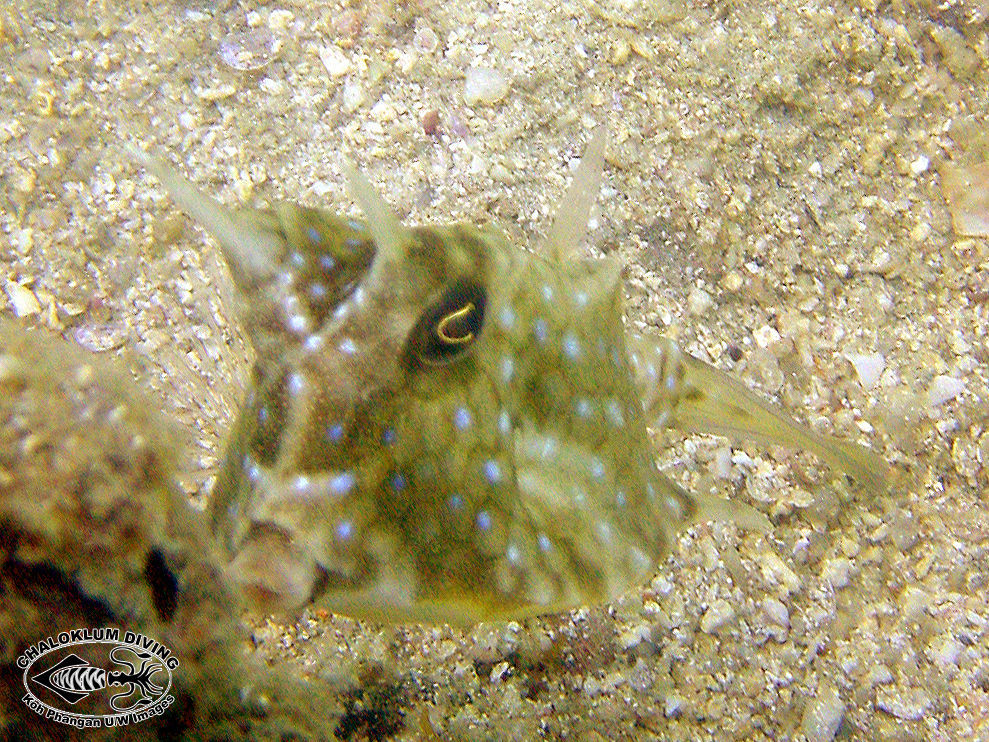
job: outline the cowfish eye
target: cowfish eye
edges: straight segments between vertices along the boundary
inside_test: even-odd
[[[438,301],[424,312],[410,333],[407,343],[406,355],[414,364],[424,366],[445,364],[454,361],[466,352],[477,338],[483,325],[486,297],[484,288],[469,279],[462,279],[449,286]]]

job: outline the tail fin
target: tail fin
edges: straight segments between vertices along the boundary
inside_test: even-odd
[[[882,493],[888,487],[889,466],[874,453],[854,443],[822,437],[806,426],[792,419],[737,381],[704,362],[683,354],[685,369],[680,400],[674,409],[672,425],[684,431],[712,433],[735,439],[741,438],[806,450],[821,458],[825,463],[849,476],[860,486],[874,494]]]
[[[629,340],[632,361],[648,418],[660,425],[673,427],[688,432],[721,435],[737,441],[748,440],[806,450],[816,455],[831,467],[844,473],[871,494],[880,494],[889,488],[891,471],[888,465],[874,453],[856,444],[823,437],[790,417],[736,380],[706,363],[681,352],[671,340],[665,338],[658,340],[633,335]]]

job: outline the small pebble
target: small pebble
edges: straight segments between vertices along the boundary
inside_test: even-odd
[[[700,626],[701,630],[709,634],[715,633],[731,621],[735,616],[735,610],[728,601],[720,599],[714,601],[710,606],[701,619]]]
[[[288,30],[289,26],[296,17],[291,11],[283,9],[276,9],[271,12],[268,18],[268,27],[273,31],[284,32]]]
[[[440,132],[440,118],[439,113],[436,109],[432,109],[425,112],[422,117],[422,125],[424,133],[428,136],[438,136]]]
[[[902,592],[899,599],[900,606],[904,619],[908,621],[915,621],[922,617],[929,610],[932,600],[931,595],[923,589],[912,586],[907,586]]]
[[[935,377],[930,386],[928,392],[928,405],[931,407],[939,406],[953,399],[964,391],[965,387],[965,383],[963,380],[948,376],[940,375]]]
[[[644,623],[633,626],[622,632],[619,638],[619,643],[623,650],[627,651],[636,647],[643,642],[649,642],[651,635],[651,630],[649,625]]]
[[[239,71],[258,71],[268,67],[275,57],[277,50],[277,43],[271,32],[265,28],[248,28],[230,33],[220,42],[219,53],[221,60],[228,66]]]
[[[917,176],[927,171],[930,163],[929,158],[924,155],[920,155],[910,163],[910,170],[913,175]]]
[[[742,277],[735,271],[729,271],[722,280],[722,287],[729,292],[735,292],[739,290],[743,283]]]
[[[509,87],[508,79],[501,72],[489,68],[473,67],[467,70],[464,88],[464,99],[467,105],[491,105],[501,100],[507,95]]]
[[[851,563],[847,558],[839,557],[828,561],[823,571],[822,577],[836,589],[844,588],[849,584],[850,578]]]
[[[413,39],[413,47],[420,53],[429,55],[433,53],[438,46],[438,39],[436,34],[430,27],[421,27],[415,33]]]
[[[670,695],[666,697],[664,705],[664,715],[668,718],[674,718],[679,716],[682,712],[685,702],[681,697],[674,695]]]
[[[789,613],[787,607],[780,601],[774,598],[768,598],[762,601],[762,611],[765,617],[774,625],[784,628],[789,628],[790,624]]]
[[[365,101],[365,94],[363,89],[357,82],[348,82],[344,84],[342,91],[342,99],[344,112],[348,113],[352,113],[362,106]]]
[[[624,64],[628,61],[631,51],[631,45],[626,39],[618,39],[615,43],[611,51],[610,61],[614,65],[619,66]]]
[[[31,252],[34,245],[34,228],[28,227],[15,230],[13,242],[15,248],[20,255],[26,255]]]
[[[776,554],[768,554],[764,560],[761,566],[762,573],[769,583],[783,586],[791,594],[797,591],[802,587],[803,583],[802,579],[787,565]]]
[[[774,328],[767,325],[757,329],[752,333],[757,345],[761,348],[767,348],[780,342],[781,337],[778,331]]]
[[[808,742],[828,742],[834,739],[844,717],[845,711],[845,706],[836,690],[830,686],[825,686],[817,694],[805,707],[801,726]]]
[[[331,78],[338,78],[347,74],[351,68],[351,62],[340,48],[335,46],[324,46],[319,49],[318,54],[321,61]]]
[[[22,317],[40,313],[41,308],[39,303],[33,292],[25,287],[13,281],[8,281],[5,286],[5,290],[10,300],[15,316]]]
[[[869,671],[865,679],[865,684],[870,687],[888,684],[893,681],[893,675],[889,668],[883,664],[879,664],[872,667]]]
[[[493,683],[504,681],[510,674],[510,666],[507,661],[503,661],[494,666],[490,674],[490,681]]]
[[[878,382],[881,375],[885,368],[885,359],[883,355],[878,353],[866,354],[859,354],[849,353],[844,356],[853,366],[859,379],[861,386],[865,389],[871,389],[875,387]]]
[[[719,479],[728,479],[731,474],[732,461],[731,458],[732,454],[731,449],[727,446],[721,446],[715,451],[711,461],[711,471],[714,476]]]
[[[962,167],[945,164],[939,170],[942,191],[952,218],[954,232],[959,236],[984,237],[989,236],[989,161],[970,166]]]
[[[695,287],[690,293],[687,300],[688,310],[692,316],[699,317],[704,315],[713,307],[714,303],[710,294],[701,288]]]
[[[932,698],[927,691],[921,688],[883,687],[876,692],[876,706],[881,710],[899,719],[913,721],[918,721],[922,719],[933,704]]]
[[[958,641],[952,637],[948,637],[941,642],[931,647],[928,651],[928,656],[937,664],[943,667],[953,667],[957,665],[958,659],[963,649],[963,645]]]

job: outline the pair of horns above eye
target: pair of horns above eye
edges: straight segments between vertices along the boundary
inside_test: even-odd
[[[410,358],[421,365],[440,365],[454,361],[469,349],[480,333],[484,320],[486,297],[484,289],[473,281],[462,279],[448,288],[437,302],[424,312],[410,333],[407,347]]]

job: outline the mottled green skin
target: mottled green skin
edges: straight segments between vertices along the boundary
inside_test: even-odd
[[[338,317],[305,323],[317,333],[286,337],[276,356],[259,359],[255,392],[248,398],[214,496],[214,519],[234,558],[234,569],[252,577],[260,588],[307,599],[314,589],[329,607],[356,615],[462,621],[543,611],[609,600],[653,571],[690,502],[656,471],[647,438],[640,397],[633,384],[622,332],[620,286],[614,266],[580,259],[560,266],[511,247],[495,234],[452,227],[412,230],[409,257],[416,262],[362,295],[349,294]],[[451,288],[466,282],[482,287],[487,302],[481,331],[458,358],[436,365],[420,362],[407,346],[417,320]],[[341,233],[291,247],[305,270],[340,241]],[[270,576],[273,550],[282,560],[282,578]],[[311,293],[311,277],[294,284],[300,297]],[[356,240],[363,233],[344,226],[342,234]]]
[[[180,203],[215,232],[244,298],[244,320],[259,356],[253,379],[212,499],[212,524],[231,560],[230,573],[262,607],[299,605],[314,598],[338,613],[389,620],[470,622],[536,614],[614,599],[655,572],[676,530],[698,517],[729,517],[759,528],[767,522],[742,506],[690,497],[655,469],[646,422],[804,446],[873,489],[881,485],[883,465],[859,448],[821,439],[709,366],[680,353],[672,342],[624,335],[621,284],[615,263],[581,258],[576,251],[599,182],[604,142],[594,139],[540,255],[511,247],[497,230],[462,226],[408,229],[399,224],[363,177],[351,172],[351,189],[367,215],[366,223],[342,220],[320,211],[285,204],[269,211],[229,211],[197,191],[162,163],[148,163]]]

